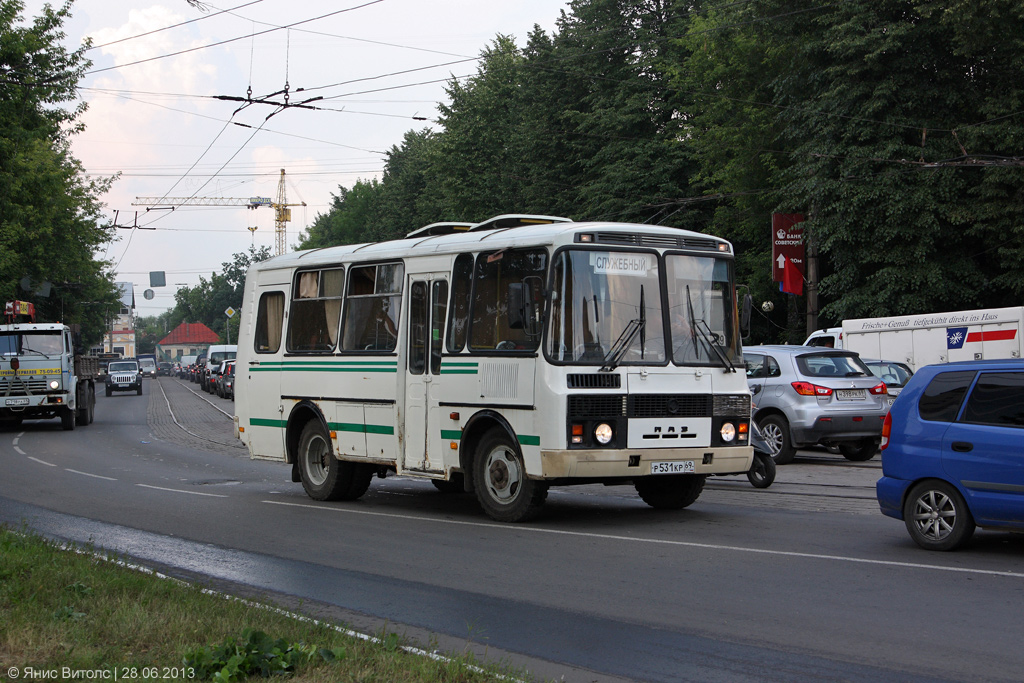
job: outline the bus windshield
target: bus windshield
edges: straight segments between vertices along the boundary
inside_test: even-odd
[[[670,325],[672,360],[679,365],[733,363],[740,359],[740,337],[730,261],[712,257],[672,254],[666,256],[666,272],[668,288],[668,312]]]
[[[661,364],[670,361],[678,365],[729,365],[739,358],[740,342],[730,261],[720,258],[679,254],[666,255],[662,274],[657,255],[653,253],[573,250],[562,252],[554,265],[547,353],[556,362],[609,365],[626,364]],[[661,297],[663,276],[666,281],[667,303]],[[670,341],[666,345],[666,322]]]
[[[555,361],[586,364],[629,363],[659,364],[665,362],[665,351],[659,263],[655,253],[568,250],[561,252],[555,263],[547,354]],[[612,354],[617,341],[621,347]]]

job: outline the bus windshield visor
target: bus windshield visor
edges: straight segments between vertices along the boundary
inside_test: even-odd
[[[681,365],[736,364],[740,358],[740,337],[732,274],[731,261],[712,257],[670,254],[665,257],[667,284],[671,358],[674,363]]]
[[[570,250],[561,252],[554,265],[547,353],[555,362],[608,365],[629,364],[662,364],[666,361],[659,263],[656,253]]]

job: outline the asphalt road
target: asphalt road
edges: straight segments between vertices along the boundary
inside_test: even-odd
[[[769,489],[755,490],[741,477],[711,479],[700,500],[687,511],[655,512],[640,501],[631,487],[586,486],[553,490],[542,518],[528,525],[501,525],[486,519],[471,496],[439,494],[426,482],[396,477],[375,481],[367,495],[353,503],[319,503],[307,498],[284,465],[249,460],[222,411],[232,403],[196,391],[196,385],[164,378],[146,382],[144,395],[99,396],[95,424],[67,434],[56,421],[31,423],[0,435],[0,521],[128,554],[150,565],[239,594],[264,596],[374,632],[385,626],[448,651],[469,647],[483,656],[521,665],[537,676],[574,681],[1019,680],[1024,658],[1021,648],[1024,544],[1017,535],[981,533],[967,550],[953,554],[925,553],[912,544],[901,523],[879,515],[872,491],[881,469],[878,459],[855,465],[825,451],[801,453]]]

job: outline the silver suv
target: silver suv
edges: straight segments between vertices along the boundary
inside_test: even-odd
[[[854,461],[869,460],[878,450],[883,422],[889,406],[886,385],[871,373],[855,352],[803,346],[753,346],[744,348],[743,352],[754,409],[753,417],[774,452],[773,457],[778,465],[792,461],[797,448],[812,445],[837,446],[845,458]]]

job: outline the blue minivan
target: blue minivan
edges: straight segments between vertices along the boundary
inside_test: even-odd
[[[883,477],[876,484],[876,494],[883,514],[904,520],[910,536],[920,547],[931,550],[952,550],[969,541],[976,527],[1024,532],[1024,360],[967,361],[921,367],[898,396],[883,424],[882,442]]]

